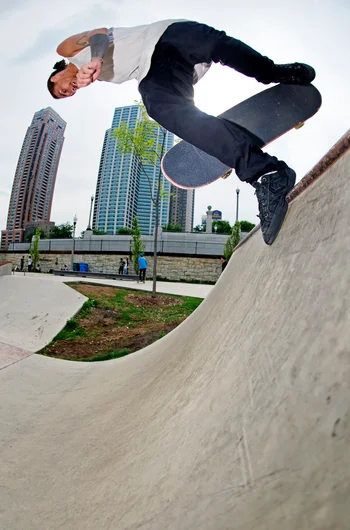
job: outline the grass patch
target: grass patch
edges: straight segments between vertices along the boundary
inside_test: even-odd
[[[98,302],[96,300],[92,299],[88,299],[83,305],[80,311],[79,312],[79,318],[86,318],[90,313],[92,308],[96,307],[98,306]]]
[[[63,330],[62,330],[54,337],[53,341],[64,340],[73,340],[77,337],[83,337],[87,335],[87,334],[86,330],[80,327],[76,318],[71,318],[71,319],[67,321],[66,325]]]
[[[80,362],[95,362],[109,360],[123,357],[130,354],[133,351],[127,348],[123,348],[125,349],[116,349],[118,350],[113,349],[101,354],[98,354],[91,357],[80,359]]]
[[[94,362],[120,358],[147,346],[163,337],[189,316],[202,302],[201,298],[173,295],[158,294],[154,299],[149,292],[140,291],[104,285],[83,283],[71,283],[70,287],[89,298],[75,317],[67,321],[66,326],[55,337],[52,342],[38,353],[48,356],[84,362]]]

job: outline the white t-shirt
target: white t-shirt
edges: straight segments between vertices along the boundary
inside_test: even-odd
[[[109,33],[110,44],[105,55],[99,80],[119,84],[132,79],[136,79],[139,84],[147,74],[150,67],[152,55],[157,43],[167,28],[173,23],[184,21],[183,19],[173,20],[168,19],[143,26],[110,28]],[[91,50],[89,45],[73,57],[67,57],[68,60],[80,69],[84,65],[89,63],[91,58]],[[195,66],[196,76],[196,83],[208,70],[212,63],[202,63]]]

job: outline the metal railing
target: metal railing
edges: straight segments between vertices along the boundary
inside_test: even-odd
[[[175,233],[163,232],[158,242],[158,252],[163,254],[196,255],[222,255],[225,243],[229,236],[220,234],[186,233]],[[132,238],[129,236],[94,236],[90,239],[75,239],[74,244],[74,253],[115,253],[130,254],[132,246]],[[71,252],[73,247],[73,239],[42,239],[39,243],[39,251],[46,252]],[[11,245],[5,252],[19,252],[28,253],[30,247],[30,243],[16,243]],[[153,253],[154,249],[154,243],[153,236],[143,236],[141,238],[145,245],[145,254]],[[242,239],[246,238],[246,234],[242,233]]]

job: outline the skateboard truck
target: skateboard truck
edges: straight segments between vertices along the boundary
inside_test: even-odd
[[[300,123],[294,127],[296,130],[297,130],[304,126],[305,122],[302,122]]]

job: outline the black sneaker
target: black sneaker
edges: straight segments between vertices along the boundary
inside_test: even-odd
[[[262,234],[266,244],[271,245],[274,241],[278,234],[282,225],[288,209],[288,205],[286,199],[287,194],[291,191],[294,186],[296,178],[296,173],[283,162],[279,162],[280,168],[274,172],[268,173],[262,176],[260,180],[252,183],[256,190],[256,194],[259,205],[259,215]]]
[[[306,64],[300,63],[294,63],[292,64],[276,65],[277,70],[274,78],[272,82],[276,83],[289,84],[294,84],[303,85],[310,84],[314,79],[316,74],[314,69],[310,66]]]

